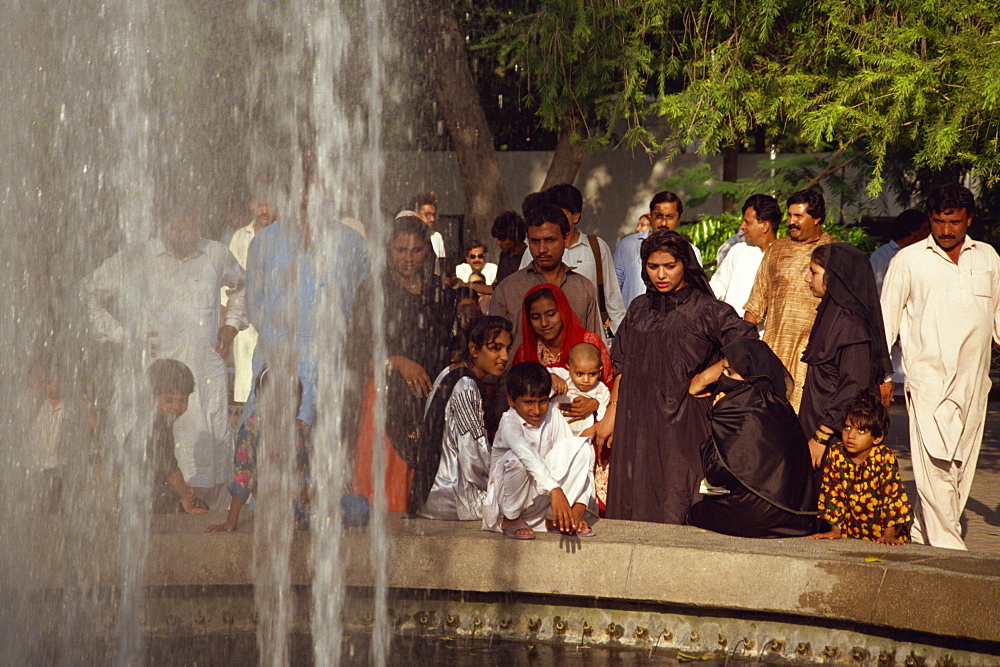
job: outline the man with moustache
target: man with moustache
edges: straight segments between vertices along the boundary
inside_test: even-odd
[[[812,294],[804,280],[813,250],[817,247],[835,241],[821,227],[825,212],[825,199],[819,191],[803,190],[792,194],[787,200],[789,235],[774,242],[763,255],[745,310],[744,319],[764,328],[763,338],[793,377],[794,386],[789,401],[795,410],[799,409],[808,365],[801,361],[815,318],[818,301]]]
[[[504,317],[513,324],[513,339],[510,349],[515,353],[522,341],[521,318],[522,303],[527,292],[536,285],[547,283],[560,287],[566,295],[571,307],[587,330],[599,334],[602,330],[596,290],[594,283],[562,262],[567,240],[571,230],[569,221],[561,208],[552,204],[541,204],[528,211],[526,218],[528,248],[533,259],[529,265],[510,275],[496,286],[488,308],[489,314]]]
[[[977,210],[973,193],[958,184],[941,185],[927,199],[925,207],[930,219],[931,237],[901,249],[891,261],[883,284],[881,301],[888,344],[893,345],[898,335],[906,370],[905,394],[908,415],[912,467],[918,493],[912,539],[942,548],[965,549],[960,522],[970,492],[983,436],[990,382],[991,342],[1000,342],[1000,258],[991,245],[968,238],[967,231]]]

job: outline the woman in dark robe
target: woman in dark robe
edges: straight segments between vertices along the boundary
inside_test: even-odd
[[[808,343],[802,358],[808,367],[799,416],[803,430],[808,437],[813,465],[817,469],[832,438],[839,437],[847,404],[863,390],[869,387],[877,393],[882,382],[893,373],[887,346],[878,292],[868,256],[849,243],[835,243],[819,247],[813,251],[806,281],[814,295],[821,298]]]
[[[349,325],[347,339],[350,350],[348,361],[352,371],[364,386],[354,465],[354,491],[372,499],[374,488],[371,473],[372,449],[374,438],[374,406],[372,305],[380,292],[385,298],[384,330],[387,359],[387,417],[385,426],[387,435],[385,484],[389,511],[406,511],[426,397],[432,389],[432,380],[448,363],[449,340],[456,316],[455,293],[433,275],[434,254],[430,244],[429,227],[419,218],[407,216],[395,220],[389,237],[387,275],[370,277],[359,287]]]
[[[683,524],[690,508],[699,498],[699,483],[702,477],[700,447],[710,432],[707,415],[710,399],[688,395],[689,383],[694,376],[720,360],[720,348],[738,338],[757,338],[756,327],[740,318],[732,307],[716,299],[688,241],[674,231],[664,230],[650,235],[642,244],[640,253],[647,292],[633,300],[619,329],[612,351],[615,377],[609,409],[597,428],[598,443],[612,445],[606,514],[608,518]]]
[[[738,339],[723,347],[722,375],[714,381],[717,393],[709,413],[711,433],[702,446],[702,461],[706,482],[713,487],[725,489],[728,493],[707,496],[691,508],[687,523],[715,532],[742,537],[767,538],[806,536],[815,532],[817,492],[806,439],[793,409],[786,398],[791,377],[765,342],[749,339]]]

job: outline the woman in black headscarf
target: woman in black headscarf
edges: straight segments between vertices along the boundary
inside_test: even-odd
[[[612,444],[606,514],[607,518],[682,524],[691,506],[698,500],[699,483],[702,477],[699,448],[709,433],[707,412],[711,399],[689,395],[688,389],[691,378],[719,360],[721,347],[740,337],[757,338],[756,327],[744,321],[731,306],[716,299],[688,241],[674,231],[664,230],[652,234],[642,242],[640,253],[647,292],[633,300],[619,329],[611,352],[615,376],[610,405],[597,430],[598,442]]]
[[[809,440],[813,466],[818,468],[831,438],[839,437],[847,404],[864,389],[870,388],[877,393],[882,381],[893,373],[887,346],[878,292],[868,256],[849,243],[834,243],[814,249],[805,279],[813,294],[821,299],[808,343],[802,358],[808,368],[799,415],[801,425]]]
[[[455,293],[433,274],[435,256],[431,247],[429,227],[413,215],[395,219],[388,237],[385,275],[373,275],[361,284],[356,295],[347,331],[348,365],[352,384],[363,390],[361,405],[345,409],[347,437],[356,439],[353,491],[372,499],[374,492],[371,465],[376,437],[374,412],[375,394],[373,357],[376,337],[372,332],[373,308],[376,298],[384,298],[383,332],[386,356],[386,433],[385,486],[389,511],[406,511],[413,469],[415,465],[426,398],[433,388],[432,380],[448,363],[449,343],[456,315]]]
[[[814,533],[817,493],[805,436],[786,395],[791,377],[765,342],[749,339],[738,339],[722,348],[721,374],[715,383],[716,397],[709,414],[711,433],[702,446],[702,461],[706,482],[715,492],[693,506],[688,517],[689,524],[716,532],[743,537],[766,538],[805,536]]]

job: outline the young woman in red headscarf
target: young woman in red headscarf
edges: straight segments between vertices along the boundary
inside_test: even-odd
[[[613,364],[607,349],[599,335],[584,328],[576,314],[572,309],[564,292],[557,286],[545,283],[534,287],[528,291],[523,301],[521,330],[523,334],[523,342],[514,355],[514,364],[526,361],[536,361],[547,367],[568,369],[567,364],[570,350],[578,343],[590,343],[598,349],[601,359],[601,380],[609,389],[613,376]],[[567,420],[574,421],[596,412],[599,407],[595,399],[578,396],[570,403],[558,404]],[[609,452],[606,448],[603,460],[599,455],[595,474],[599,506],[602,512],[606,496]],[[566,382],[557,375],[553,375],[553,387],[557,393],[567,393]]]

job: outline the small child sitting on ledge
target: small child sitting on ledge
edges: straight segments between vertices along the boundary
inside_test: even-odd
[[[561,411],[548,409],[552,378],[547,369],[537,362],[524,362],[514,366],[507,376],[507,396],[510,409],[503,414],[493,446],[487,494],[483,504],[483,529],[501,532],[510,537],[522,540],[534,539],[536,530],[544,524],[546,530],[584,537],[595,535],[583,515],[594,502],[594,451],[587,438],[574,436]]]
[[[859,538],[889,545],[899,545],[909,542],[910,506],[900,478],[898,465],[892,450],[882,443],[889,426],[889,413],[873,392],[867,389],[848,404],[842,432],[843,440],[829,447],[825,457],[819,503],[819,516],[833,526],[830,531],[811,535],[815,539]]]

